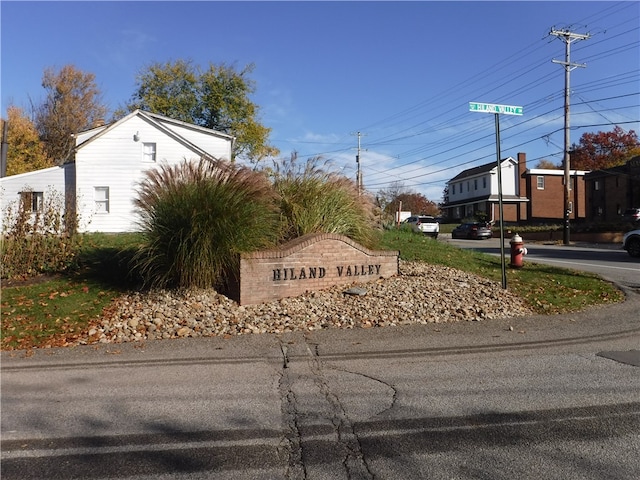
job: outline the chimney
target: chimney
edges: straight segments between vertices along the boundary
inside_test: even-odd
[[[518,190],[517,195],[522,196],[526,195],[526,184],[525,173],[527,169],[526,162],[526,153],[517,153],[518,169]]]

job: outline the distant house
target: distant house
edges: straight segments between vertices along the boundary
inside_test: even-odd
[[[163,164],[175,165],[186,159],[197,159],[204,158],[230,160],[234,137],[219,132],[147,112],[137,110],[114,123],[76,134],[75,160],[64,165],[7,177],[0,179],[0,193],[3,211],[9,203],[16,202],[21,198],[26,199],[28,207],[34,211],[42,207],[46,195],[58,194],[64,198],[66,211],[76,210],[80,220],[80,231],[103,232],[136,231],[138,218],[133,203],[138,183],[143,179],[145,171]]]
[[[640,156],[636,156],[622,165],[606,169],[589,172],[585,178],[585,182],[587,206],[587,217],[588,221],[609,222],[619,221],[625,210],[632,208],[640,208]]]
[[[447,182],[448,188],[448,200],[443,206],[443,217],[455,221],[480,215],[484,215],[488,221],[497,222],[500,218],[499,206],[498,171],[497,161],[471,168],[463,171]],[[528,200],[525,196],[521,196],[521,183],[519,179],[520,173],[518,160],[508,157],[500,162],[502,182],[502,191],[504,220],[511,222],[519,221],[526,210],[523,206]]]
[[[504,222],[525,223],[557,222],[564,219],[564,171],[547,169],[526,169],[526,153],[518,153],[517,159],[509,157],[501,161],[502,193]],[[500,219],[499,208],[497,162],[492,162],[487,164],[462,171],[448,182],[448,200],[443,207],[444,216],[451,220],[457,221],[484,214],[489,221],[496,222]],[[573,169],[570,173],[571,212],[569,217],[574,220],[583,220],[586,215],[584,177],[587,172]]]

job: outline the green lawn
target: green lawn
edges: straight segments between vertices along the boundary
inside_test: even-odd
[[[53,346],[63,346],[101,318],[102,312],[116,296],[138,285],[129,268],[129,260],[140,241],[140,236],[133,234],[111,235],[85,235],[79,270],[70,275],[38,278],[21,283],[3,283],[1,301],[2,330],[0,339],[3,350]],[[593,305],[623,301],[623,294],[610,284],[594,275],[549,266],[527,263],[525,268],[507,270],[507,284],[509,289],[519,293],[537,312],[552,314],[578,310]],[[384,231],[380,237],[380,249],[399,250],[402,259],[452,267],[501,282],[501,264],[499,258],[469,250],[463,250],[410,231],[402,230]]]

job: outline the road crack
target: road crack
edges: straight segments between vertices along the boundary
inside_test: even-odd
[[[317,345],[306,345],[311,357],[309,364],[316,385],[330,407],[330,411],[332,416],[331,421],[334,426],[338,444],[344,453],[342,462],[348,478],[373,479],[374,477],[366,461],[359,438],[346,409],[338,396],[332,390],[324,374],[325,366],[318,352]]]
[[[279,389],[281,401],[281,409],[284,427],[284,437],[278,449],[282,458],[287,458],[287,465],[284,477],[288,480],[303,480],[307,478],[307,474],[303,460],[301,436],[299,421],[300,416],[297,407],[297,401],[296,396],[292,388],[292,381],[288,370],[287,345],[281,345],[283,357],[282,370],[280,374]]]

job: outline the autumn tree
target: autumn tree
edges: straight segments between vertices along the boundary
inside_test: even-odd
[[[439,214],[439,208],[436,203],[427,199],[423,194],[412,192],[407,192],[399,195],[390,205],[391,207],[395,206],[396,211],[400,201],[402,204],[402,209],[417,214],[433,215],[436,216]]]
[[[403,182],[398,181],[390,183],[389,187],[379,190],[376,196],[376,201],[381,210],[385,212],[393,210],[387,207],[390,203],[394,201],[400,194],[409,192],[409,190],[405,187]],[[396,202],[396,210],[398,209],[398,205]]]
[[[639,153],[639,146],[637,134],[631,129],[628,133],[618,126],[611,132],[584,133],[580,139],[579,144],[573,144],[570,160],[571,169],[584,170],[592,170],[605,169],[623,164],[629,159]]]
[[[549,160],[545,159],[541,159],[536,165],[535,168],[538,169],[543,169],[556,170],[560,168],[560,167]]]
[[[47,155],[43,144],[40,140],[37,130],[34,124],[28,117],[21,108],[14,106],[7,107],[7,119],[2,121],[0,128],[3,132],[5,120],[7,123],[7,144],[8,142],[6,174],[9,176],[54,166],[53,162]]]
[[[254,69],[252,64],[239,71],[225,64],[218,65],[210,64],[205,71],[190,61],[178,60],[174,62],[155,63],[142,70],[137,77],[137,89],[126,106],[126,111],[145,110],[232,135],[236,138],[232,155],[256,163],[265,157],[278,155],[278,149],[268,144],[268,138],[271,130],[260,123],[258,106],[249,99],[255,91],[255,82],[248,77]]]
[[[96,83],[94,74],[83,72],[72,65],[67,65],[58,70],[47,68],[43,74],[42,85],[46,92],[46,96],[43,103],[34,107],[35,117],[35,123],[41,139],[44,143],[48,156],[54,160],[56,164],[62,164],[72,159],[74,144],[73,134],[89,129],[104,121],[107,109],[102,102],[102,95]]]
[[[380,208],[389,216],[394,216],[401,204],[402,211],[409,211],[415,214],[438,215],[440,211],[437,204],[429,200],[422,194],[413,192],[405,187],[401,182],[394,182],[389,187],[378,192],[377,197]]]

